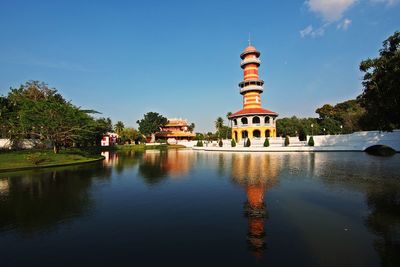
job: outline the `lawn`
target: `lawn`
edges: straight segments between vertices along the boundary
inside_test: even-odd
[[[71,150],[61,150],[58,154],[54,154],[52,150],[34,150],[12,151],[4,151],[0,152],[0,171],[4,171],[8,170],[33,168],[55,166],[67,165],[79,163],[89,162],[102,159],[102,157],[98,154],[88,152],[76,149]]]

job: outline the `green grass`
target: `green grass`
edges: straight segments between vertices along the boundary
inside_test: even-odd
[[[89,162],[102,159],[99,153],[95,154],[89,151],[85,151],[76,149],[69,150],[61,150],[58,154],[54,154],[52,150],[34,150],[12,151],[4,151],[0,152],[0,171],[6,171],[24,169],[45,167],[56,166],[68,165]]]

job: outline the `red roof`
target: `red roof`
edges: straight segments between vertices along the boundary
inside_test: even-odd
[[[271,115],[277,116],[278,114],[272,111],[266,109],[260,108],[249,108],[247,109],[243,109],[232,114],[230,117],[231,118],[243,115],[252,114],[257,114],[264,115],[262,114]]]
[[[250,45],[246,47],[244,51],[245,52],[249,52],[252,51],[250,52],[257,51],[257,49],[253,46]]]

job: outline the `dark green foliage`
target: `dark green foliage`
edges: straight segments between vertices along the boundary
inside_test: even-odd
[[[251,146],[251,142],[249,138],[248,137],[245,145],[245,147],[250,147]]]
[[[101,119],[95,120],[88,114],[97,112],[90,110],[82,110],[66,100],[54,89],[49,87],[44,83],[36,81],[30,81],[21,86],[17,89],[11,89],[6,99],[2,96],[1,100],[0,114],[2,132],[7,132],[6,137],[11,139],[13,145],[18,144],[22,139],[27,138],[35,139],[40,141],[44,144],[51,143],[56,154],[61,147],[69,147],[73,145],[87,145],[95,142],[99,143],[103,133],[112,129],[111,119]]]
[[[121,131],[120,136],[121,143],[125,144],[126,143],[130,144],[135,143],[139,138],[141,136],[138,131],[133,128],[125,128]]]
[[[115,132],[119,135],[121,135],[121,132],[124,130],[125,126],[123,122],[122,121],[118,121],[115,125],[114,128]]]
[[[222,138],[231,139],[232,137],[231,132],[231,128],[227,126],[223,125],[222,125],[219,130],[220,134],[220,135]],[[218,131],[216,135],[218,136]]]
[[[223,141],[220,139],[218,144],[220,148],[221,147],[223,146]]]
[[[396,32],[383,42],[383,48],[380,50],[379,57],[362,61],[360,65],[360,69],[364,74],[363,83],[364,88],[363,93],[357,98],[361,101],[361,105],[366,109],[366,113],[363,117],[362,122],[366,129],[371,129],[389,131],[400,127],[400,32]]]
[[[196,133],[195,139],[198,140],[204,140],[204,134],[202,133]]]
[[[169,121],[164,117],[158,113],[154,112],[149,112],[145,114],[143,119],[137,121],[138,125],[139,123],[139,128],[138,128],[141,133],[147,136],[149,136],[156,133],[160,131],[160,127],[165,125]]]
[[[193,132],[193,131],[195,127],[195,123],[192,123],[188,126],[188,130],[191,132]]]
[[[266,137],[263,145],[265,147],[269,147],[270,143],[269,145],[269,139],[267,138]]]
[[[232,139],[231,142],[231,147],[236,147],[236,143],[235,139]]]
[[[316,132],[316,134],[327,134],[350,133],[362,130],[361,121],[362,116],[365,114],[365,109],[361,107],[360,100],[349,100],[337,104],[333,106],[326,104],[316,110],[316,112],[319,116],[318,123],[322,132]],[[344,129],[340,129],[340,125],[342,125]],[[322,131],[325,127],[325,133]]]
[[[299,137],[299,141],[307,141],[307,135],[304,128],[300,128],[298,132],[299,136],[297,137]]]
[[[308,141],[308,145],[310,146],[314,146],[314,141],[313,136],[311,136]]]
[[[316,118],[298,118],[295,116],[289,118],[276,119],[277,135],[280,136],[285,136],[287,135],[292,136],[296,136],[302,134],[300,133],[311,134],[313,133],[311,132],[318,133],[320,129],[318,123],[318,119]],[[313,129],[311,128],[311,124],[313,124]]]
[[[199,147],[203,147],[203,142],[200,140],[198,140],[196,146]]]
[[[284,145],[287,146],[289,146],[290,143],[289,138],[290,137],[286,136],[284,141]]]

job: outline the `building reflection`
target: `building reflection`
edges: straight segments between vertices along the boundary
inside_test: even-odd
[[[157,184],[163,180],[167,177],[174,178],[178,178],[187,175],[194,165],[196,154],[191,151],[185,150],[146,150],[143,155],[141,162],[139,164],[139,173],[144,180],[148,185],[153,185]]]
[[[104,158],[103,162],[102,160],[103,165],[108,167],[117,165],[118,163],[119,158],[119,154],[114,152],[106,151],[101,152],[101,154]]]
[[[278,166],[278,160],[272,156],[267,154],[238,154],[232,154],[232,161],[231,176],[234,182],[239,184],[244,187],[246,191],[247,199],[244,205],[244,214],[248,221],[248,228],[247,239],[249,246],[249,248],[257,258],[262,258],[264,251],[267,247],[266,242],[265,224],[268,217],[268,213],[264,199],[265,194],[267,190],[277,184],[277,179],[279,171]]]

